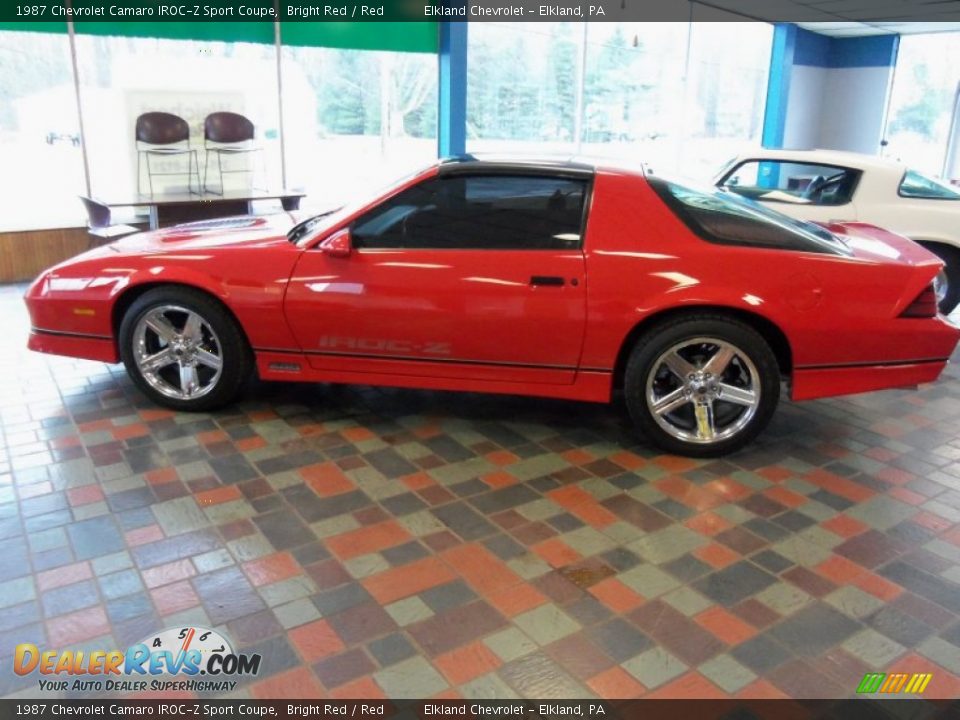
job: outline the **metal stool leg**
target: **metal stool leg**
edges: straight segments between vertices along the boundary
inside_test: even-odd
[[[210,150],[207,148],[205,148],[205,161],[203,179],[203,184],[202,188],[204,193],[208,192],[207,180],[208,176],[209,164],[209,156]]]

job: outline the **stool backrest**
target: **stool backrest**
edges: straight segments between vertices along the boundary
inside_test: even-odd
[[[255,136],[255,129],[253,123],[244,116],[236,113],[223,111],[212,113],[206,117],[204,124],[204,136],[206,141],[218,143],[238,143],[253,140]]]
[[[139,116],[136,121],[135,132],[137,141],[153,145],[168,145],[189,140],[190,131],[188,123],[182,118],[174,114],[163,112],[148,112]]]

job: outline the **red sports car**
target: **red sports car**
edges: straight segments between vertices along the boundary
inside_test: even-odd
[[[861,223],[823,227],[797,221],[718,190],[700,190],[633,170],[576,162],[480,161],[464,158],[435,164],[371,201],[310,218],[293,226],[290,216],[237,218],[189,224],[133,236],[78,256],[41,274],[26,294],[33,327],[28,347],[38,351],[124,364],[136,385],[155,402],[179,410],[207,410],[231,401],[254,368],[262,379],[366,384],[505,393],[607,402],[620,386],[636,424],[662,449],[698,457],[723,454],[744,445],[768,423],[785,379],[795,400],[913,385],[936,379],[956,346],[960,330],[938,314],[932,282],[943,265],[938,258],[907,239]]]

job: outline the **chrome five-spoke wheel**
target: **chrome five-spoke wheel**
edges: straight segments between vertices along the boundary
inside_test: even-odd
[[[199,398],[213,391],[221,377],[223,366],[223,352],[220,340],[210,323],[197,312],[178,305],[166,304],[152,308],[138,319],[133,332],[133,354],[136,365],[143,379],[155,390],[163,396],[177,400],[189,400]]]
[[[673,345],[657,358],[647,381],[646,398],[655,420],[664,431],[681,441],[705,444],[719,442],[734,436],[750,422],[760,405],[761,387],[759,372],[747,354],[729,342],[715,338],[698,337]]]
[[[777,404],[780,390],[780,364],[768,339],[755,328],[739,319],[725,315],[704,312],[686,314],[665,320],[653,326],[636,340],[624,372],[624,396],[632,418],[654,444],[669,452],[698,457],[716,457],[739,449],[758,434],[769,421]]]
[[[253,355],[244,331],[238,320],[217,297],[200,289],[178,285],[161,285],[142,291],[122,308],[117,342],[120,356],[134,385],[155,403],[179,411],[209,411],[228,404],[238,396],[253,368]]]

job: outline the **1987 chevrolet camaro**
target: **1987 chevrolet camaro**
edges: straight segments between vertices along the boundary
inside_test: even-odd
[[[848,223],[825,227],[791,219],[719,189],[700,190],[636,170],[582,162],[476,160],[468,157],[437,163],[370,201],[293,223],[289,215],[207,221],[136,235],[84,253],[41,274],[25,295],[33,324],[28,346],[36,351],[124,364],[135,384],[156,403],[180,410],[207,410],[232,401],[254,368],[262,379],[380,385],[516,394],[605,402],[622,386],[630,414],[651,441],[668,451],[695,456],[723,455],[746,444],[767,424],[777,404],[783,379],[796,400],[914,385],[938,378],[960,337],[960,330],[939,315],[932,283],[943,262],[914,242],[866,224]]]

